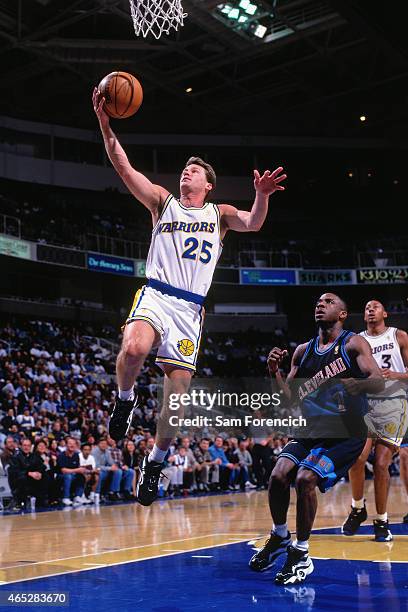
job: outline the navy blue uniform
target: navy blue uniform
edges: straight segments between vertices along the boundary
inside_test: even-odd
[[[366,427],[364,421],[364,416],[368,409],[366,394],[349,395],[340,380],[344,378],[365,378],[355,360],[347,354],[345,343],[353,333],[344,330],[330,346],[323,351],[319,350],[319,336],[309,341],[294,380],[291,385],[292,390],[296,390],[302,414],[307,420],[307,437],[297,438],[286,445],[279,457],[286,457],[293,461],[297,467],[304,467],[312,470],[320,476],[319,487],[323,493],[346,474],[363,450],[366,438]]]

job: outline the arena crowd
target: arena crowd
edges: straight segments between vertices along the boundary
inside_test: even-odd
[[[92,329],[88,327],[75,328],[54,321],[21,320],[4,324],[0,333],[0,479],[7,480],[12,498],[10,507],[19,510],[33,498],[37,506],[74,505],[134,500],[140,462],[153,446],[159,409],[157,391],[160,376],[152,354],[146,361],[138,381],[139,402],[129,435],[118,447],[108,434],[108,421],[116,396],[114,353],[101,345],[97,337],[110,340],[115,348],[119,339],[113,328]],[[208,492],[246,490],[265,487],[275,460],[287,439],[279,435],[272,435],[261,439],[212,430],[204,434],[199,432],[183,436],[174,442],[167,457],[160,486],[160,496],[194,495]],[[253,330],[230,337],[224,333],[204,336],[201,352],[201,365],[198,375],[204,377],[239,376],[244,366],[247,375],[266,376],[266,356],[273,343],[291,349],[296,343],[290,342],[283,330],[277,329],[267,339],[268,345],[255,344]]]

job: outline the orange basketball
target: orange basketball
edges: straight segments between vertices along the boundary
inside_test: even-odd
[[[128,73],[117,71],[109,74],[103,78],[98,87],[101,94],[105,99],[104,109],[110,117],[120,119],[127,118],[135,114],[141,105],[143,100],[143,90],[139,81],[132,75]]]

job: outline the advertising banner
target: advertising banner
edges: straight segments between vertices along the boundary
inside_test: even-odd
[[[95,253],[87,253],[87,265],[88,269],[95,271],[128,276],[134,276],[135,272],[133,260],[125,259],[107,255],[103,255]]]
[[[292,269],[253,268],[252,268],[240,268],[240,284],[257,285],[296,285],[296,271]]]
[[[355,270],[343,270],[299,270],[298,275],[300,285],[350,285],[356,283],[356,277]]]
[[[13,238],[6,235],[0,235],[0,255],[3,255],[21,258],[24,259],[31,259],[30,250],[30,243],[22,240]]]
[[[359,284],[404,284],[408,282],[408,267],[386,267],[381,268],[366,268],[357,270],[357,279]]]

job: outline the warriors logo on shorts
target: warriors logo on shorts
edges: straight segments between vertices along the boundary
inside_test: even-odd
[[[388,434],[393,435],[396,433],[397,429],[397,427],[395,423],[394,422],[390,422],[385,426],[385,430]]]
[[[194,343],[189,339],[182,339],[177,342],[177,347],[179,351],[182,355],[187,357],[192,355],[194,350]]]

